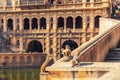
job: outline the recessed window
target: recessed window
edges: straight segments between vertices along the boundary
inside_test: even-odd
[[[7,6],[12,6],[12,0],[7,0],[6,5]]]
[[[90,2],[90,0],[86,0],[86,2]]]

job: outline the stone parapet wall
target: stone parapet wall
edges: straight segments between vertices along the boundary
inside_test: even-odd
[[[100,23],[99,34],[103,32],[107,29],[113,26],[114,26],[120,22],[114,19],[101,18],[100,19]]]
[[[17,53],[1,53],[0,56],[0,68],[15,68],[30,67],[40,67],[45,60],[46,58],[46,54],[41,54],[43,53],[39,54],[41,53],[21,53],[23,54]]]
[[[119,70],[120,64],[116,69],[112,70],[108,73],[107,73],[98,79],[99,80],[120,80],[120,68]]]

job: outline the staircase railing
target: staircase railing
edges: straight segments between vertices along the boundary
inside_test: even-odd
[[[73,51],[72,52],[73,60],[88,61],[104,61],[105,58],[107,54],[110,49],[116,47],[120,39],[120,32],[119,34],[120,28],[120,22],[116,20],[112,21],[114,20],[110,19],[112,20],[108,19],[109,20],[109,23],[104,22],[104,23],[105,24],[101,25],[104,29],[104,27],[109,27],[105,29],[107,30],[105,30],[98,35],[96,37],[82,45]],[[110,27],[110,21],[113,22],[115,22],[111,24],[111,25]],[[101,20],[106,20],[104,21],[108,20],[104,18],[104,19]]]
[[[71,62],[73,67],[75,64],[76,66],[76,62],[81,61],[87,61],[91,62],[89,61],[95,62],[100,61],[98,62],[103,61],[104,61],[107,54],[110,49],[116,47],[120,39],[120,33],[119,35],[120,27],[120,21],[109,19],[104,18],[104,19],[100,19],[100,23],[101,21],[102,20],[103,24],[99,26],[104,28],[103,30],[105,31],[102,31],[98,34],[100,35],[98,35],[89,41],[85,43],[76,49],[71,52],[71,56],[67,56],[66,58],[66,56],[55,62],[53,66],[57,66],[58,65],[57,63],[61,64],[59,63],[62,62]],[[48,64],[46,60],[46,64],[44,64],[44,67],[41,69],[44,69],[44,70],[41,71],[45,72],[45,69],[45,68],[47,64]]]

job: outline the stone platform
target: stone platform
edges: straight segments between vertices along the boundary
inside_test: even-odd
[[[107,73],[112,70],[116,69],[120,64],[120,63],[104,62],[81,62],[80,65],[78,65],[74,67],[71,66],[70,62],[59,62],[61,63],[54,64],[51,66],[46,68],[47,73],[46,71],[46,73],[41,73],[40,76],[40,80],[99,80],[97,79],[101,77],[106,73]]]

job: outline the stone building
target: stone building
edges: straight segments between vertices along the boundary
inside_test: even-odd
[[[50,53],[54,54],[54,56],[58,56],[56,55],[61,52],[61,48],[63,48],[68,44],[72,50],[76,48],[87,41],[88,41],[99,33],[99,18],[102,17],[110,17],[111,11],[111,0],[3,0],[1,1],[0,2],[0,29],[1,29],[9,35],[9,44],[13,50],[17,52],[21,51],[22,52],[37,52],[49,54]]]

